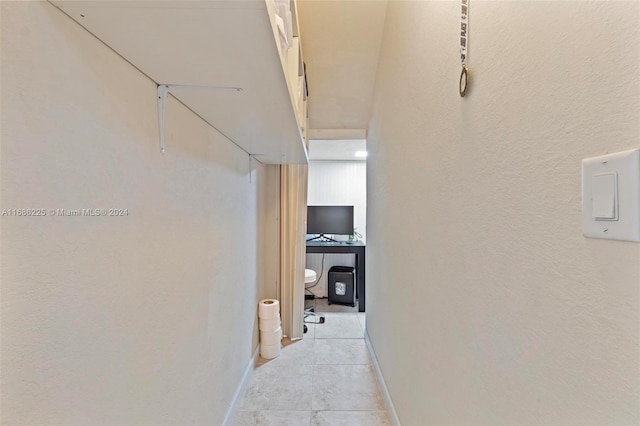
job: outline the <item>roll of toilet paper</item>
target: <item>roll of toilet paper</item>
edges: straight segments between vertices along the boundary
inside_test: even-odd
[[[260,347],[260,354],[263,358],[268,359],[272,359],[277,357],[280,355],[281,347],[280,343],[278,343],[274,345],[265,345],[261,344]]]
[[[266,319],[262,318],[259,321],[259,329],[262,333],[262,331],[267,332],[273,332],[277,330],[277,329],[281,327],[281,322],[279,314],[274,318],[270,318]]]
[[[272,345],[280,344],[282,337],[282,328],[278,327],[276,331],[260,331],[260,344],[265,345],[271,346]]]
[[[264,299],[259,302],[259,311],[258,309],[259,318],[263,319],[267,319],[274,318],[279,315],[280,310],[279,307],[279,301],[275,299]]]

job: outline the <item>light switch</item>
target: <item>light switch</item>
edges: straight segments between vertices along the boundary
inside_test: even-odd
[[[618,220],[617,195],[617,173],[613,172],[592,175],[592,184],[591,188],[592,196],[592,217],[596,220]]]
[[[626,151],[582,160],[582,211],[583,233],[584,237],[640,242],[640,148]]]

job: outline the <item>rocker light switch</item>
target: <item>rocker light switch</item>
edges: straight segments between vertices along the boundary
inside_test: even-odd
[[[597,174],[592,176],[592,185],[591,189],[592,195],[592,217],[596,220],[618,220],[617,195],[617,173],[613,172]]]
[[[582,213],[583,233],[584,237],[640,242],[640,149],[633,150],[600,156],[582,160]]]

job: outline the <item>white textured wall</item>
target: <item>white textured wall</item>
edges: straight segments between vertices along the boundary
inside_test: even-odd
[[[167,114],[167,153],[159,154],[155,84],[47,2],[2,2],[2,208],[127,208],[127,217],[2,217],[2,337],[1,382],[2,424],[220,424],[257,343],[256,304],[265,293],[264,268],[270,240],[263,223],[269,201],[265,189],[275,175],[257,163],[250,183],[248,157],[176,101],[169,99]]]
[[[308,200],[308,205],[354,205],[354,227],[363,237],[363,241],[366,241],[366,161],[311,161],[309,165]],[[315,270],[319,278],[318,284],[310,290],[318,297],[327,297],[327,280],[328,270],[333,266],[355,266],[355,255],[345,254],[325,254],[324,267],[322,260],[323,254],[307,254],[306,259],[306,267]],[[347,236],[336,236],[336,239],[347,240]],[[324,272],[320,278],[321,270]]]
[[[464,99],[458,97],[459,56],[458,47],[459,1],[393,1],[389,2],[368,144],[367,328],[402,425],[486,424],[640,424],[640,244],[589,239],[581,236],[580,159],[638,147],[640,140],[640,2],[471,1],[469,66],[473,77],[470,95]]]

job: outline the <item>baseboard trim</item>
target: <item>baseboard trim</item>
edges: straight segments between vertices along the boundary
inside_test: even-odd
[[[233,423],[241,402],[243,396],[249,384],[259,356],[259,344],[255,350],[244,372],[240,383],[235,393],[229,408],[222,423],[223,426],[229,426]]]
[[[365,330],[364,334],[365,338],[365,342],[373,364],[384,402],[386,408],[392,425],[395,426],[401,426],[399,419],[383,376],[376,356],[374,350],[367,332]]]

